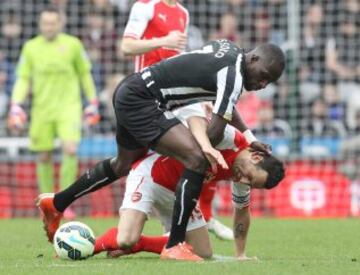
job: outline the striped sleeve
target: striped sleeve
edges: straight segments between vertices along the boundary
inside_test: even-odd
[[[217,94],[213,112],[214,113],[219,115],[228,121],[232,121],[232,115],[234,107],[241,93],[243,85],[243,77],[241,71],[241,64],[243,56],[242,54],[239,54],[236,61],[235,65],[228,66],[220,70],[217,74]]]

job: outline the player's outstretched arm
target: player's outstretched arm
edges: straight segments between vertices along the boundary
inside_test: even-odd
[[[258,258],[256,257],[247,257],[245,251],[246,244],[248,231],[250,226],[250,211],[248,206],[240,209],[235,207],[234,209],[233,230],[234,234],[235,250],[236,257],[240,260],[255,260]]]

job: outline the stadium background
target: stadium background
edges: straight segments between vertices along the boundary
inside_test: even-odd
[[[273,191],[252,190],[252,214],[280,217],[343,217],[360,215],[360,176],[357,170],[360,145],[360,3],[356,0],[335,1],[285,0],[188,0],[183,2],[190,12],[189,49],[197,48],[207,41],[216,38],[227,38],[234,41],[241,47],[250,48],[259,43],[272,42],[282,47],[287,55],[287,71],[278,82],[262,91],[243,95],[238,105],[239,110],[258,138],[273,145],[273,152],[287,163],[287,176],[280,186]],[[114,123],[111,104],[111,95],[117,83],[126,75],[133,71],[132,61],[122,56],[119,44],[133,0],[3,0],[0,4],[0,217],[38,216],[33,202],[38,192],[36,183],[34,157],[27,149],[28,140],[26,132],[21,136],[13,136],[6,130],[6,117],[10,95],[15,76],[14,71],[22,44],[37,33],[37,21],[39,12],[49,3],[57,6],[65,12],[67,22],[65,31],[78,36],[84,43],[93,65],[93,74],[101,104],[102,122],[94,128],[83,128],[83,137],[78,154],[81,160],[80,170],[84,170],[98,160],[115,154],[114,133]],[[115,184],[76,202],[75,209],[80,215],[109,216],[117,213],[123,190],[123,181]],[[214,206],[217,212],[225,215],[231,213],[229,185],[221,182]]]

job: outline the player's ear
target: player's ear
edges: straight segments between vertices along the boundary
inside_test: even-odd
[[[254,54],[252,54],[250,58],[250,62],[253,63],[257,62],[260,58],[258,55]]]
[[[263,153],[257,151],[253,151],[252,153],[251,151],[251,160],[253,164],[257,164],[261,162],[261,160],[262,162],[264,158]]]

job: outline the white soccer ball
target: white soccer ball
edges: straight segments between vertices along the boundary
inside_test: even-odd
[[[57,254],[61,259],[65,259],[78,260],[85,259],[92,255],[94,251],[95,237],[93,231],[86,225],[80,222],[68,222],[59,227],[55,234],[53,244],[54,242],[54,247]]]

